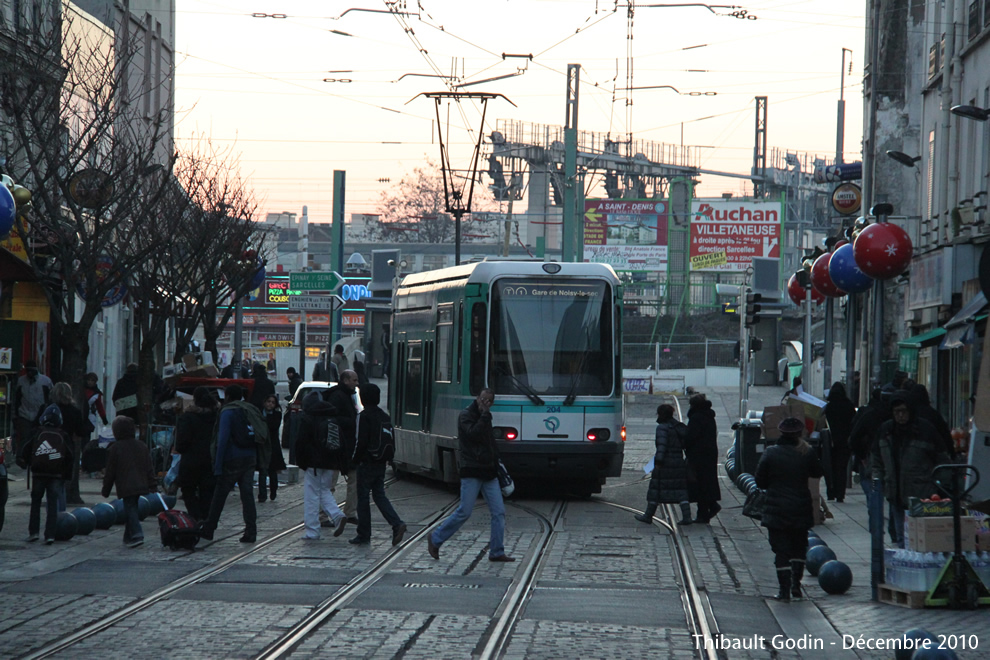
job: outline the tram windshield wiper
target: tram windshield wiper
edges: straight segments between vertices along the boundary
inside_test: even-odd
[[[567,406],[572,406],[576,398],[576,388],[582,376],[583,369],[587,360],[589,352],[584,352],[577,369],[572,375],[571,385],[568,393],[564,400],[562,405]]]
[[[535,404],[540,406],[544,405],[544,401],[538,396],[534,390],[527,385],[523,383],[513,374],[501,367],[500,367],[495,370],[499,373],[509,377],[518,390],[524,394]]]

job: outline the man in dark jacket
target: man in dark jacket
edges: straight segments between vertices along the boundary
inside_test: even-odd
[[[949,426],[939,411],[932,406],[927,388],[921,384],[913,384],[907,392],[907,398],[916,418],[926,420],[935,428],[937,435],[941,442],[941,448],[950,456],[955,455],[955,447]]]
[[[291,400],[299,386],[304,382],[302,378],[292,366],[286,369],[286,375],[288,383],[289,394],[286,400]]]
[[[504,541],[505,509],[497,476],[498,453],[494,438],[490,408],[494,402],[494,392],[486,387],[469,406],[460,413],[458,421],[460,500],[457,510],[441,523],[439,527],[428,536],[428,552],[432,558],[439,559],[439,549],[470,517],[479,493],[483,493],[491,518],[491,527],[489,549],[489,560],[493,562],[511,562],[516,560],[505,554]]]
[[[710,402],[702,392],[691,396],[689,403],[687,433],[685,444],[685,455],[694,480],[689,480],[688,486],[689,499],[698,503],[696,522],[706,525],[721,509],[719,502],[721,498],[718,473],[718,433],[715,413]]]
[[[867,405],[859,408],[852,420],[849,438],[849,445],[853,458],[853,470],[859,472],[861,488],[866,496],[869,510],[871,514],[869,525],[872,531],[874,525],[883,526],[882,513],[882,500],[875,510],[870,504],[873,498],[883,498],[882,483],[878,480],[874,483],[871,470],[871,456],[875,448],[881,426],[890,419],[890,412],[880,388],[874,388]],[[889,509],[888,522],[888,532],[892,541],[896,543],[898,538],[895,525],[892,505],[888,505]],[[872,512],[879,511],[879,515]]]
[[[348,417],[352,423],[356,425],[358,410],[356,405],[355,396],[359,381],[357,374],[352,370],[346,370],[340,373],[339,382],[324,393],[324,399],[333,406],[339,415]],[[347,469],[342,469],[333,477],[332,488],[336,490],[339,475],[344,475],[347,485],[343,511],[349,523],[358,525],[357,508],[357,474],[355,465],[348,464]]]
[[[245,438],[253,432],[258,433],[258,429],[253,429],[248,422],[248,416],[241,407],[251,405],[243,401],[243,388],[237,385],[229,385],[224,392],[225,404],[219,415],[213,474],[217,480],[207,519],[200,528],[201,537],[212,541],[228,495],[236,483],[240,492],[245,529],[239,540],[244,543],[254,543],[256,539],[256,524],[257,514],[253,492],[254,471],[257,460],[257,444],[252,438],[249,443]],[[267,427],[264,432],[267,438]]]
[[[927,498],[937,492],[932,475],[933,467],[950,461],[934,427],[925,420],[917,418],[906,393],[898,392],[893,395],[891,402],[892,419],[884,423],[879,430],[877,445],[871,457],[872,478],[881,481],[885,497],[892,505],[892,517],[897,534],[896,543],[902,548],[904,544],[904,515],[909,505],[909,497]]]
[[[264,364],[256,363],[253,368],[252,376],[254,381],[250,401],[259,411],[263,408],[265,399],[275,394],[275,385],[268,377],[267,369]]]
[[[358,529],[357,536],[350,540],[350,544],[366,544],[370,542],[371,531],[370,510],[370,500],[373,496],[377,507],[392,529],[392,546],[400,543],[406,530],[406,526],[393,508],[385,492],[384,480],[386,465],[393,455],[388,451],[374,452],[384,446],[388,446],[385,436],[391,437],[392,427],[389,415],[379,407],[380,399],[380,389],[377,385],[368,383],[361,389],[360,394],[364,409],[359,415],[355,460],[357,465]]]
[[[140,496],[157,491],[157,479],[153,469],[150,452],[146,443],[137,440],[135,420],[122,415],[115,417],[112,426],[115,441],[110,445],[102,490],[103,498],[109,497],[113,486],[116,485],[116,494],[124,503],[126,518],[123,541],[128,547],[135,548],[143,544],[144,535],[140,520],[138,503]]]
[[[179,465],[178,483],[188,513],[196,520],[205,520],[208,516],[215,486],[211,448],[217,415],[217,403],[208,388],[201,386],[195,389],[193,395],[194,407],[187,409],[178,417],[175,432],[175,450],[181,457]]]
[[[297,465],[304,471],[304,506],[303,511],[305,532],[301,539],[306,540],[319,540],[321,532],[319,513],[321,509],[328,515],[334,528],[334,537],[342,535],[347,520],[334,498],[332,485],[339,471],[347,469],[349,456],[353,454],[355,429],[353,417],[347,414],[346,410],[341,414],[334,405],[322,398],[319,392],[315,391],[305,397],[302,406],[303,417],[300,422],[296,446]]]
[[[126,366],[124,375],[116,382],[111,398],[115,410],[118,415],[124,415],[137,421],[139,411],[137,394],[138,386],[137,378],[138,374],[138,364],[131,363]]]

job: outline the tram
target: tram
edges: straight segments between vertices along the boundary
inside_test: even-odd
[[[622,288],[610,265],[491,259],[404,277],[393,295],[391,366],[389,376],[389,407],[396,433],[395,469],[451,483],[457,483],[457,415],[487,386],[497,395],[492,410],[495,435],[501,458],[513,478],[565,483],[574,493],[599,493],[606,478],[620,476],[625,435],[621,390],[621,350]]]

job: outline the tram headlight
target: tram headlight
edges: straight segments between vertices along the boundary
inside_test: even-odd
[[[501,440],[514,441],[518,439],[518,433],[517,429],[510,427],[493,427],[493,435],[496,440]]]
[[[611,435],[610,429],[606,428],[592,428],[594,429],[589,429],[586,435],[587,439],[592,442],[609,440]]]

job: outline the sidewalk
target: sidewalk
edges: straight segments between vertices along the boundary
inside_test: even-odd
[[[957,651],[960,658],[990,657],[990,633],[986,632],[987,610],[909,609],[871,601],[870,581],[871,543],[865,494],[859,484],[853,484],[847,491],[844,503],[827,502],[834,517],[814,529],[840,560],[849,566],[853,574],[853,587],[845,595],[828,595],[818,586],[816,578],[805,576],[804,589],[812,596],[810,601],[787,604],[767,601],[782,629],[794,640],[806,633],[816,637],[831,628],[848,644],[860,639],[871,642],[901,637],[905,630],[921,627],[935,635],[978,635],[981,647],[975,650]],[[706,391],[716,410],[720,432],[720,448],[722,459],[732,440],[731,426],[738,414],[738,395],[735,387]],[[746,521],[756,527],[758,523],[741,516],[742,492],[726,478],[723,482],[721,525],[739,526]],[[762,410],[766,405],[778,405],[784,389],[777,387],[755,387],[750,389],[750,410]],[[863,650],[854,652],[864,658],[890,658],[892,651]],[[760,585],[762,593],[771,594],[776,592],[775,575],[765,572],[769,579]],[[753,560],[771,565],[772,557],[767,543],[766,554]],[[843,657],[853,657],[854,650],[845,650]]]

